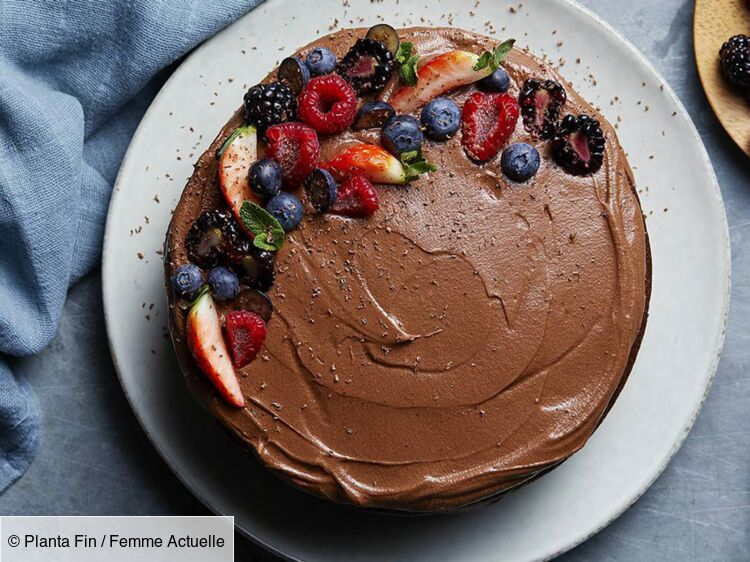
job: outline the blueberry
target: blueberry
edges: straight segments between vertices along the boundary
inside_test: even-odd
[[[318,76],[328,74],[334,72],[337,64],[337,60],[336,57],[330,49],[323,47],[318,47],[309,52],[306,58],[306,64],[312,76]]]
[[[477,83],[477,87],[481,90],[487,92],[498,92],[502,93],[507,91],[510,86],[510,76],[503,68],[499,68],[488,76],[484,78]]]
[[[175,269],[171,276],[171,282],[175,292],[184,297],[191,298],[200,290],[204,283],[203,274],[200,268],[193,264],[186,264]]]
[[[540,165],[540,157],[536,148],[526,143],[514,143],[507,147],[504,151],[501,158],[501,166],[504,174],[512,180],[519,182],[524,182],[536,174]]]
[[[217,266],[209,272],[208,281],[209,287],[213,295],[217,300],[226,301],[233,300],[239,293],[239,280],[237,275],[228,269],[222,266]]]
[[[271,199],[266,206],[266,210],[278,220],[282,227],[287,232],[296,228],[300,223],[302,219],[304,211],[301,201],[293,195],[287,192],[282,191]]]
[[[249,184],[252,190],[257,194],[265,198],[270,198],[278,194],[281,189],[283,172],[281,166],[274,159],[263,159],[256,162],[250,167],[249,176]]]
[[[336,199],[338,187],[336,182],[332,175],[326,170],[317,168],[306,179],[304,185],[308,199],[313,207],[317,212],[322,213],[328,210],[332,206]]]
[[[400,155],[401,153],[419,150],[424,139],[424,135],[420,129],[419,121],[415,117],[408,115],[400,115],[392,118],[387,122],[381,133],[381,141],[384,147],[393,154]]]
[[[460,124],[460,110],[454,102],[447,98],[443,97],[432,99],[423,109],[421,115],[421,122],[425,129],[425,135],[432,140],[439,141],[444,141],[449,139],[458,131]]]
[[[388,103],[381,101],[369,101],[364,103],[356,113],[352,128],[357,130],[383,127],[395,114],[393,107]]]
[[[298,95],[311,77],[310,70],[307,65],[298,58],[294,57],[287,57],[280,63],[277,74],[278,80],[287,86],[293,93]]]

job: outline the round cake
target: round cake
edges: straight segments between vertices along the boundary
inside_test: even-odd
[[[382,24],[371,29],[347,29],[325,36],[299,50],[245,95],[244,103],[200,158],[173,215],[166,243],[165,264],[172,339],[188,385],[198,400],[270,470],[297,487],[330,500],[363,507],[410,512],[445,512],[495,499],[561,463],[584,445],[612,406],[633,365],[645,326],[650,292],[650,252],[632,172],[612,126],[553,69],[513,44],[451,27],[394,29]]]

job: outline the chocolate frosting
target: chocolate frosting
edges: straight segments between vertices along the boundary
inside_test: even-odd
[[[586,113],[599,118],[607,141],[603,167],[593,176],[573,177],[554,163],[548,143],[530,138],[520,121],[511,140],[535,144],[543,158],[539,173],[526,184],[509,183],[501,174],[498,159],[479,166],[464,155],[459,136],[445,143],[425,142],[424,153],[439,169],[405,187],[379,186],[380,210],[367,220],[315,214],[309,209],[300,227],[289,234],[277,262],[277,281],[270,293],[276,308],[260,358],[238,372],[248,407],[238,410],[222,400],[192,362],[184,344],[185,314],[171,293],[173,339],[190,387],[211,412],[269,468],[308,492],[354,505],[412,511],[443,511],[466,505],[511,489],[566,459],[585,444],[611,405],[632,364],[645,323],[650,277],[647,236],[631,172],[613,128],[554,71],[526,52],[514,48],[504,65],[512,79],[512,95],[529,76],[563,82],[569,95],[563,113]],[[191,224],[203,210],[224,206],[216,182],[215,150],[242,118],[239,111],[198,162],[174,215],[167,243],[167,272],[187,261],[184,241]],[[480,53],[498,41],[459,29],[413,28],[399,31],[403,40],[413,41],[423,58],[455,48]],[[322,158],[330,157],[352,142],[378,142],[378,130],[321,138]],[[340,58],[364,29],[335,32],[301,49],[302,55],[315,46],[329,46]],[[471,86],[449,93],[459,105],[474,90]],[[391,83],[380,96],[386,99],[395,85]]]

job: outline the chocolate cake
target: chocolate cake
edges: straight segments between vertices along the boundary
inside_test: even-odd
[[[452,28],[389,28],[339,30],[302,48],[253,89],[198,162],[176,209],[167,236],[165,265],[173,342],[188,385],[197,399],[270,470],[299,488],[334,501],[363,507],[412,512],[449,511],[498,497],[554,467],[584,446],[613,404],[633,364],[645,326],[650,288],[650,257],[647,235],[630,167],[612,126],[551,67],[507,42]]]

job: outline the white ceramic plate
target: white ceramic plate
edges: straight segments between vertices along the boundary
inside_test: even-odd
[[[468,3],[463,0],[353,2],[345,8],[339,0],[271,0],[198,48],[178,69],[156,98],[134,137],[117,180],[106,229],[103,268],[104,303],[112,352],[125,392],[151,441],[183,482],[213,511],[235,516],[239,530],[270,549],[291,559],[337,561],[544,560],[585,540],[620,514],[650,486],[682,443],[695,418],[710,385],[722,346],[729,294],[730,264],[728,231],[722,201],[711,164],[691,120],[671,90],[643,57],[604,23],[580,7],[565,0],[525,0],[520,8],[504,1]],[[289,52],[328,31],[335,18],[342,26],[369,25],[384,20],[397,26],[421,23],[422,16],[431,25],[452,25],[487,33],[485,22],[491,21],[499,39],[510,37],[555,61],[564,59],[563,74],[615,123],[635,171],[653,251],[653,290],[647,331],[634,370],[612,412],[584,449],[561,467],[495,505],[459,515],[415,518],[396,518],[343,508],[307,496],[282,484],[229,444],[221,429],[189,398],[166,337],[166,301],[163,288],[161,247],[170,216],[196,159],[239,104],[245,91]]]

